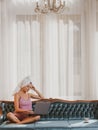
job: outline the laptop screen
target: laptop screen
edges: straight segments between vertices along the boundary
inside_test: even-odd
[[[48,113],[50,105],[50,102],[42,101],[38,101],[40,102],[36,102],[34,112],[34,114],[43,115],[49,114]]]

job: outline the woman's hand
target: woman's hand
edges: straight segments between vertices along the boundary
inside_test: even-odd
[[[35,85],[30,84],[29,87],[31,89],[35,91],[36,90],[34,86]]]
[[[34,86],[32,83],[30,86],[30,89],[34,90],[35,92],[38,96],[33,96],[35,95],[32,96],[31,94],[31,97],[39,99],[43,99],[44,97]]]
[[[34,112],[32,111],[28,111],[28,114],[34,114]]]
[[[34,90],[35,90],[35,87],[32,85],[31,89]]]
[[[34,112],[32,111],[25,111],[22,113],[27,114],[34,114]]]

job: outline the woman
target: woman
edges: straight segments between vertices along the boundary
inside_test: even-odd
[[[31,81],[29,77],[25,77],[27,78],[23,79],[16,89],[15,93],[14,94],[14,102],[15,110],[12,114],[12,112],[10,112],[7,114],[7,118],[12,122],[22,124],[34,122],[40,119],[40,116],[34,116],[33,114],[34,112],[32,110],[32,103],[31,98],[40,99],[44,98],[42,94],[33,86]],[[28,92],[31,88],[36,94],[28,93]]]

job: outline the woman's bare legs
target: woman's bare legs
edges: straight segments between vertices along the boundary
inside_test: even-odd
[[[20,124],[32,123],[39,120],[40,120],[40,116],[36,116],[32,117],[33,116],[29,117],[28,117],[17,123]]]
[[[11,122],[21,124],[32,123],[38,120],[40,120],[40,116],[36,116],[32,117],[32,116],[26,118],[21,121],[11,112],[10,111],[7,115],[7,117]]]
[[[10,111],[7,115],[7,117],[9,120],[10,121],[14,123],[20,123],[20,120],[11,112]]]

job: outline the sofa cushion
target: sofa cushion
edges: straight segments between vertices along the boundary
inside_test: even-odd
[[[32,130],[34,129],[35,125],[35,123],[27,124],[21,124],[11,123],[8,121],[4,121],[0,126],[0,130],[9,130],[7,129],[11,130],[9,129],[16,130],[27,130],[28,128],[32,128]]]
[[[69,126],[68,121],[39,121],[35,123],[35,128],[52,128],[50,127],[55,128],[68,128]]]
[[[47,129],[52,130],[57,130],[57,129],[61,130],[65,129],[63,130],[68,130],[69,128],[68,129],[69,126],[68,121],[39,121],[34,123],[26,124],[20,124],[10,123],[6,121],[0,126],[0,130],[3,129],[7,129],[11,130],[9,129],[17,130],[15,129],[21,130],[19,129],[23,130],[22,129],[24,130],[27,129],[25,130],[29,129],[34,130],[32,129],[36,130],[40,129],[44,130],[42,129],[49,130]]]
[[[98,130],[98,120],[93,119],[89,119],[88,123],[85,123],[85,120],[70,120],[68,121],[69,123],[70,128],[73,130],[79,130],[77,129],[82,130],[82,129],[85,130],[85,129],[88,130],[86,129],[92,130],[96,130],[97,127],[97,130]]]
[[[16,130],[27,130],[25,129],[34,130],[98,130],[98,121],[96,120],[89,120],[89,123],[84,123],[84,120],[70,120],[66,121],[39,121],[34,123],[26,124],[20,124],[22,125],[18,124],[10,123],[6,123],[6,126],[4,123],[0,126],[0,130],[7,130],[5,129],[9,130],[7,129],[11,130],[9,129]]]

